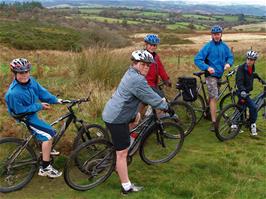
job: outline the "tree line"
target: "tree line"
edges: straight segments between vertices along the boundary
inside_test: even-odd
[[[19,12],[28,11],[36,8],[41,9],[43,9],[44,8],[40,2],[34,1],[30,1],[32,2],[17,2],[11,3],[1,2],[0,5],[0,10],[8,11],[9,10],[14,10],[14,9]]]

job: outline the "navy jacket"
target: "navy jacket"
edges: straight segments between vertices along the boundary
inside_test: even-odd
[[[238,67],[238,69],[236,75],[236,82],[237,88],[239,92],[244,91],[248,93],[253,90],[253,83],[255,70],[255,66],[253,65],[252,69],[252,73],[250,74],[248,74],[248,68],[246,63],[243,64]]]

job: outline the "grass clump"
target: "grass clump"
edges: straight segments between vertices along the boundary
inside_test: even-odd
[[[110,51],[110,49],[97,46],[97,47],[86,50],[77,56],[75,63],[77,67],[76,72],[79,77],[84,79],[88,79],[99,82],[105,85],[106,88],[112,88],[117,85],[120,81],[124,73],[127,69],[130,64],[129,53],[122,51]]]

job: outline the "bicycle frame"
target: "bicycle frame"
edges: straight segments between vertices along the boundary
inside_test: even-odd
[[[230,92],[228,93],[233,93],[233,87],[230,85],[229,78],[230,77],[235,73],[235,70],[232,70],[232,71],[227,74],[229,75],[226,75],[226,80],[222,82],[219,83],[221,84],[219,85],[226,84],[224,88],[219,93],[217,102],[221,97],[221,95],[222,97],[227,89]],[[202,89],[203,94],[203,98],[204,98],[205,105],[208,105],[209,104],[207,98],[208,100],[207,96],[207,93],[205,89],[204,85],[206,85],[206,81],[203,81],[202,77],[200,76],[202,75],[198,76],[200,80],[200,85],[197,90],[198,90],[198,93],[200,93]]]
[[[129,156],[133,156],[135,152],[136,152],[139,147],[139,145],[142,140],[144,136],[149,130],[149,129],[153,127],[153,125],[157,123],[159,124],[160,131],[161,133],[163,129],[162,127],[162,123],[157,116],[156,111],[157,110],[153,109],[153,113],[144,119],[143,121],[130,131],[130,133],[135,132],[133,131],[138,131],[139,133],[138,137],[137,137],[129,148],[129,153],[128,151]],[[159,136],[157,133],[157,140],[159,140],[160,138],[163,148],[165,145],[164,146],[163,136]]]
[[[51,126],[53,126],[61,121],[65,120],[60,130],[56,135],[54,138],[54,141],[52,147],[53,149],[54,147],[65,133],[67,129],[72,122],[74,123],[77,130],[80,129],[80,126],[77,125],[77,122],[81,124],[81,126],[84,126],[84,121],[80,119],[78,119],[75,115],[74,111],[72,110],[72,106],[74,106],[74,104],[67,107],[69,111],[69,112],[60,117],[55,121],[51,123]],[[67,119],[67,120],[64,119],[68,118]]]

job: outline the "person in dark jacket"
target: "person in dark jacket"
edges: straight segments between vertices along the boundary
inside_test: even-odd
[[[250,122],[251,126],[250,127],[252,136],[256,136],[257,134],[256,124],[257,116],[257,109],[256,105],[252,99],[250,99],[249,94],[253,89],[253,80],[258,76],[255,72],[255,62],[258,56],[258,53],[252,50],[249,50],[246,54],[246,62],[243,64],[239,66],[236,74],[236,78],[237,92],[239,99],[239,103],[249,108]]]
[[[222,36],[223,28],[218,25],[216,25],[211,28],[211,32],[212,40],[205,45],[197,54],[194,59],[195,65],[204,71],[207,71],[206,80],[206,84],[208,89],[210,109],[212,122],[211,131],[214,131],[214,127],[216,122],[216,111],[217,101],[219,94],[218,81],[222,76],[225,70],[229,69],[233,64],[234,61],[233,56],[229,48],[226,43],[221,40]]]
[[[55,155],[60,154],[56,150],[52,150],[52,139],[56,133],[54,129],[48,124],[42,120],[38,118],[37,112],[50,109],[50,104],[62,103],[61,102],[62,99],[58,99],[44,88],[32,77],[30,75],[31,63],[26,59],[22,58],[18,58],[13,60],[10,64],[10,68],[13,73],[15,78],[11,84],[5,96],[5,99],[10,115],[16,118],[20,115],[25,115],[26,122],[29,126],[31,130],[33,135],[42,143],[42,164],[40,167],[38,175],[43,176],[48,176],[52,178],[58,177],[62,175],[62,173],[55,169],[50,163],[50,154]]]

